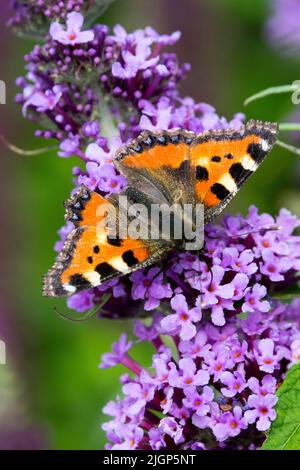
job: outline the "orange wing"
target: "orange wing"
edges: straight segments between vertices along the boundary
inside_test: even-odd
[[[58,296],[71,295],[82,290],[98,286],[108,280],[118,276],[127,274],[135,270],[153,263],[162,257],[167,250],[154,241],[152,243],[141,240],[127,239],[119,239],[117,235],[112,235],[110,229],[104,224],[109,204],[115,204],[113,200],[103,198],[96,193],[82,187],[76,195],[65,203],[67,210],[66,219],[72,221],[76,227],[69,235],[54,265],[45,276],[43,293],[47,296]]]
[[[191,143],[196,136],[194,133],[177,129],[159,132],[151,132],[145,131],[136,139],[118,151],[114,159],[114,163],[121,173],[127,178],[128,186],[125,193],[130,197],[134,198],[137,193],[140,199],[146,198],[148,202],[155,203],[161,203],[188,202],[194,192],[194,188],[192,182],[193,178],[189,171],[189,147]]]
[[[197,200],[205,204],[206,208],[206,220],[216,215],[225,207],[248,177],[250,177],[258,167],[276,142],[277,132],[277,125],[272,123],[267,123],[256,121],[250,121],[246,126],[238,131],[216,131],[200,134],[190,147],[190,163],[196,176],[196,185],[195,190]]]

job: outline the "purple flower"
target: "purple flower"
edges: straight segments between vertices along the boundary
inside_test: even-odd
[[[195,363],[192,359],[188,358],[184,358],[179,361],[179,371],[173,366],[169,376],[169,382],[171,386],[178,387],[183,387],[191,385],[197,386],[206,385],[209,381],[209,373],[205,370],[199,370],[198,372]]]
[[[212,354],[207,356],[205,359],[205,363],[204,367],[207,368],[208,372],[214,377],[214,381],[220,380],[223,372],[227,369],[232,367],[232,359],[229,350],[223,345],[216,343],[215,349]]]
[[[222,442],[229,437],[234,437],[238,435],[242,430],[247,428],[247,421],[243,415],[242,410],[239,406],[235,406],[232,413],[228,412],[223,415],[220,422],[219,422],[212,427],[212,430],[217,439]]]
[[[124,450],[128,449],[133,450],[137,448],[139,443],[143,439],[144,433],[143,429],[139,427],[134,426],[130,427],[126,426],[127,427],[120,427],[118,431],[119,431],[118,436],[122,439],[122,443],[118,443],[114,444],[111,448],[111,450]]]
[[[246,353],[247,353],[248,347],[247,341],[243,340],[241,343],[239,340],[236,340],[231,342],[231,350],[232,354],[231,356],[233,361],[237,364],[241,362],[244,362]]]
[[[184,357],[190,357],[195,360],[197,357],[201,357],[205,359],[205,358],[209,356],[211,348],[211,345],[207,343],[207,334],[203,331],[200,330],[197,334],[192,340],[186,341],[180,341],[179,346],[179,350]]]
[[[118,175],[113,165],[108,164],[104,164],[99,171],[99,179],[97,185],[100,191],[107,193],[109,195],[115,193],[120,193],[122,189],[126,186],[126,178],[122,175]]]
[[[237,301],[243,298],[245,294],[246,288],[249,283],[249,279],[247,275],[242,273],[238,273],[231,282],[231,286],[234,288],[232,299],[236,301]]]
[[[299,55],[300,41],[300,4],[299,0],[272,0],[271,3],[273,12],[267,23],[267,33],[272,47],[277,46],[281,47],[286,52]]]
[[[89,161],[86,165],[87,174],[80,175],[78,179],[78,183],[86,186],[92,190],[98,189],[102,192],[106,193],[109,195],[113,193],[119,193],[126,184],[126,179],[122,175],[118,175],[113,165],[106,163],[104,163],[101,165],[93,161]],[[89,151],[91,152],[91,148]]]
[[[174,440],[175,444],[179,444],[183,442],[184,441],[183,434],[183,428],[178,424],[174,418],[163,418],[160,422],[158,428],[160,432],[169,436]]]
[[[96,162],[100,165],[111,163],[112,163],[113,157],[116,151],[120,146],[121,142],[119,138],[115,139],[111,142],[111,144],[110,151],[106,151],[99,145],[95,143],[89,144],[85,152],[85,155],[87,159],[91,161]]]
[[[68,298],[67,302],[68,308],[75,310],[78,312],[85,312],[90,309],[94,307],[94,294],[91,290],[88,290],[75,294]]]
[[[185,397],[182,401],[183,405],[187,408],[194,411],[199,416],[204,416],[208,414],[210,410],[210,404],[214,398],[214,394],[211,388],[207,386],[203,387],[202,393],[199,394],[196,387],[190,386],[192,387],[186,387],[184,390]]]
[[[80,142],[80,141],[78,136],[70,135],[68,138],[61,142],[60,146],[60,150],[58,153],[59,157],[67,158],[73,155],[75,155],[79,152]]]
[[[74,227],[73,223],[69,221],[58,231],[58,235],[60,236],[60,240],[55,244],[54,249],[56,252],[60,252],[62,250],[64,243],[68,236],[74,228]]]
[[[127,411],[129,416],[133,416],[140,412],[146,405],[148,401],[149,403],[153,399],[155,391],[155,386],[148,383],[143,385],[136,383],[129,382],[124,385],[122,389],[124,394],[130,398],[130,403]]]
[[[237,248],[226,248],[223,253],[223,258],[227,258],[227,265],[234,271],[246,274],[248,276],[250,276],[256,272],[258,268],[256,263],[253,262],[254,258],[253,250],[247,249],[239,253]]]
[[[153,361],[153,367],[155,370],[155,376],[154,380],[157,386],[160,387],[167,383],[169,383],[169,378],[171,370],[169,366],[170,357],[169,354],[160,354],[160,355],[154,358]]]
[[[152,449],[156,450],[160,450],[160,449],[165,447],[166,444],[164,439],[163,436],[163,430],[154,427],[150,429],[148,434],[149,436],[149,442],[151,446]]]
[[[181,294],[177,294],[172,298],[171,303],[172,309],[177,313],[167,315],[161,322],[161,326],[164,332],[164,333],[168,333],[178,331],[179,335],[182,340],[188,340],[195,336],[196,332],[196,328],[193,322],[197,322],[201,320],[201,313],[200,298],[199,296],[193,309],[189,309],[185,297]]]
[[[266,250],[262,253],[263,261],[260,265],[260,269],[261,273],[269,277],[271,281],[275,282],[279,282],[284,280],[283,273],[287,272],[292,266],[292,262],[287,257],[281,258],[276,257],[271,249]]]
[[[232,373],[228,371],[222,372],[220,379],[221,381],[226,387],[221,388],[221,391],[224,396],[230,398],[234,397],[237,393],[241,393],[245,388],[247,384],[245,378],[245,374],[242,368],[241,370],[235,371]]]
[[[266,296],[267,292],[266,287],[257,283],[250,289],[249,287],[246,291],[245,297],[245,301],[241,309],[245,312],[253,312],[254,310],[258,310],[262,312],[266,312],[270,310],[270,305],[268,301],[264,301],[260,300]]]
[[[52,23],[50,30],[50,34],[53,39],[58,42],[65,45],[73,45],[82,44],[93,41],[94,37],[94,32],[90,30],[85,31],[81,31],[83,24],[84,19],[82,15],[76,12],[72,12],[67,15],[66,31],[60,23],[56,22]]]
[[[142,116],[139,123],[141,129],[144,130],[154,131],[161,130],[165,130],[171,127],[172,119],[172,107],[168,98],[163,97],[159,101],[156,107],[149,102],[141,100],[139,104],[143,112]],[[153,120],[156,120],[154,125]]]
[[[107,353],[102,356],[102,361],[100,365],[98,366],[101,368],[108,368],[116,365],[123,362],[124,356],[125,356],[131,347],[132,345],[132,341],[127,341],[127,336],[126,334],[122,334],[119,340],[113,344],[112,349],[112,353]]]
[[[277,366],[280,359],[280,353],[274,354],[274,343],[272,339],[267,338],[259,341],[257,347],[255,351],[255,356],[261,370],[268,373],[272,373]]]
[[[35,107],[38,113],[43,113],[48,110],[53,110],[59,102],[62,95],[62,90],[60,86],[56,85],[51,89],[45,90],[46,91],[36,89],[33,85],[28,87],[24,90],[24,97],[25,101],[22,110],[25,117],[26,115],[27,108],[31,106]]]
[[[134,334],[141,340],[146,340],[151,341],[156,339],[159,335],[161,331],[160,325],[162,317],[160,313],[154,313],[152,323],[150,326],[146,326],[145,324],[138,320],[135,322],[134,327]]]
[[[151,54],[151,50],[150,45],[152,41],[145,40],[136,45],[136,49],[134,54],[129,51],[124,51],[122,54],[123,63],[123,67],[120,62],[115,62],[112,67],[112,75],[125,80],[126,79],[134,78],[140,70],[144,70],[150,67],[157,65],[159,59],[158,57],[150,58]]]
[[[97,121],[95,121],[85,122],[82,128],[82,131],[86,137],[96,137],[98,136],[100,131],[100,127]]]
[[[248,381],[248,386],[254,394],[258,395],[265,396],[269,394],[274,395],[276,391],[276,378],[271,375],[268,374],[264,376],[260,386],[259,380],[255,377],[251,377]]]
[[[295,339],[291,344],[291,358],[293,363],[297,363],[300,359],[300,336],[299,339]]]
[[[272,408],[277,404],[278,398],[274,395],[269,394],[264,396],[250,395],[247,403],[250,409],[245,412],[245,417],[248,423],[253,424],[256,420],[256,426],[259,431],[265,431],[270,428],[271,421],[275,420],[276,416],[276,411]]]
[[[159,268],[152,268],[145,274],[141,270],[133,273],[130,277],[130,279],[133,283],[132,288],[132,298],[136,300],[139,299],[146,299],[144,306],[145,311],[152,310],[158,307],[161,299],[168,298],[172,297],[172,291],[170,285],[162,283],[163,279],[163,274],[161,273]]]

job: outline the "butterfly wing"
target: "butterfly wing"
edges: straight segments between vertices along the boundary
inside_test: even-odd
[[[239,130],[212,131],[198,135],[180,130],[165,131],[159,133],[143,132],[139,137],[117,153],[114,162],[119,170],[127,179],[128,184],[124,192],[131,202],[143,203],[147,206],[152,204],[203,203],[205,207],[205,222],[209,221],[221,212],[243,184],[262,162],[276,141],[277,131],[277,124],[250,121],[247,125]],[[111,227],[103,224],[108,202],[115,208],[117,220],[119,208],[114,197],[105,199],[83,187],[73,198],[66,203],[67,213],[66,218],[74,223],[75,229],[70,233],[56,262],[44,279],[44,294],[50,296],[69,295],[81,290],[97,286],[110,279],[152,264],[173,248],[172,241],[134,239],[129,237],[121,238],[110,233]]]
[[[272,148],[276,141],[278,129],[276,124],[257,121],[252,120],[244,127],[237,131],[233,130],[221,131],[211,131],[198,135],[196,139],[190,146],[190,163],[196,178],[195,192],[197,201],[205,205],[205,222],[209,221],[221,212],[235,195],[242,185],[257,169]]]
[[[113,207],[118,211],[114,200],[106,199],[82,186],[76,195],[64,204],[67,208],[66,219],[74,222],[75,228],[66,239],[63,249],[59,254],[54,265],[45,276],[43,294],[52,297],[71,295],[82,290],[98,286],[113,278],[130,273],[138,269],[152,264],[163,256],[169,249],[158,241],[147,241],[129,238],[120,239],[116,233],[111,234],[111,228],[104,223],[108,212]]]
[[[161,204],[164,203],[172,204],[176,203],[189,202],[193,196],[194,192],[194,187],[192,183],[192,175],[190,174],[189,157],[189,146],[192,141],[196,137],[194,133],[176,129],[160,132],[151,132],[145,131],[135,140],[120,150],[116,155],[114,159],[114,163],[119,170],[127,179],[128,185],[126,189],[126,193],[131,200],[140,202]]]

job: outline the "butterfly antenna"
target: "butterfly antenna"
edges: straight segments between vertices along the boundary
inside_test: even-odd
[[[277,231],[282,230],[282,226],[276,225],[273,225],[269,226],[264,226],[257,229],[250,230],[236,234],[237,235],[231,235],[230,238],[234,238],[233,239],[249,235],[258,233],[262,235],[270,231]],[[223,236],[213,236],[209,234],[206,234],[206,238],[207,237],[214,240],[223,238],[221,237]]]
[[[264,235],[266,233],[270,231],[277,231],[282,230],[282,226],[276,225],[273,225],[269,226],[261,227],[258,229],[250,230],[247,232],[241,233],[231,238],[237,238],[241,236],[244,236],[257,233]]]
[[[210,274],[210,277],[209,290],[212,284],[213,278],[213,274],[211,266],[208,262],[205,256],[204,255],[202,250],[200,251],[199,249],[198,255],[200,260],[205,263],[208,270]],[[201,291],[200,294],[203,294]]]
[[[179,257],[177,254],[175,258],[171,257],[165,262],[160,269],[155,275],[152,279],[150,284],[147,288],[145,294],[145,295],[149,293],[150,288],[151,288],[154,281],[164,270],[169,268],[176,259],[177,259],[178,261]]]
[[[54,306],[54,311],[61,317],[66,320],[73,322],[81,322],[89,320],[99,314],[103,306],[107,303],[111,296],[111,294],[106,294],[108,295],[103,296],[103,299],[101,303],[88,311],[88,312],[81,317],[77,318],[61,312],[55,307]]]

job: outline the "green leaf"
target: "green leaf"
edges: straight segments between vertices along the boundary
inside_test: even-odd
[[[272,424],[268,437],[262,448],[264,450],[300,450],[300,362],[292,367],[287,373],[286,378],[278,390],[277,395],[279,399],[276,406],[277,418]]]

